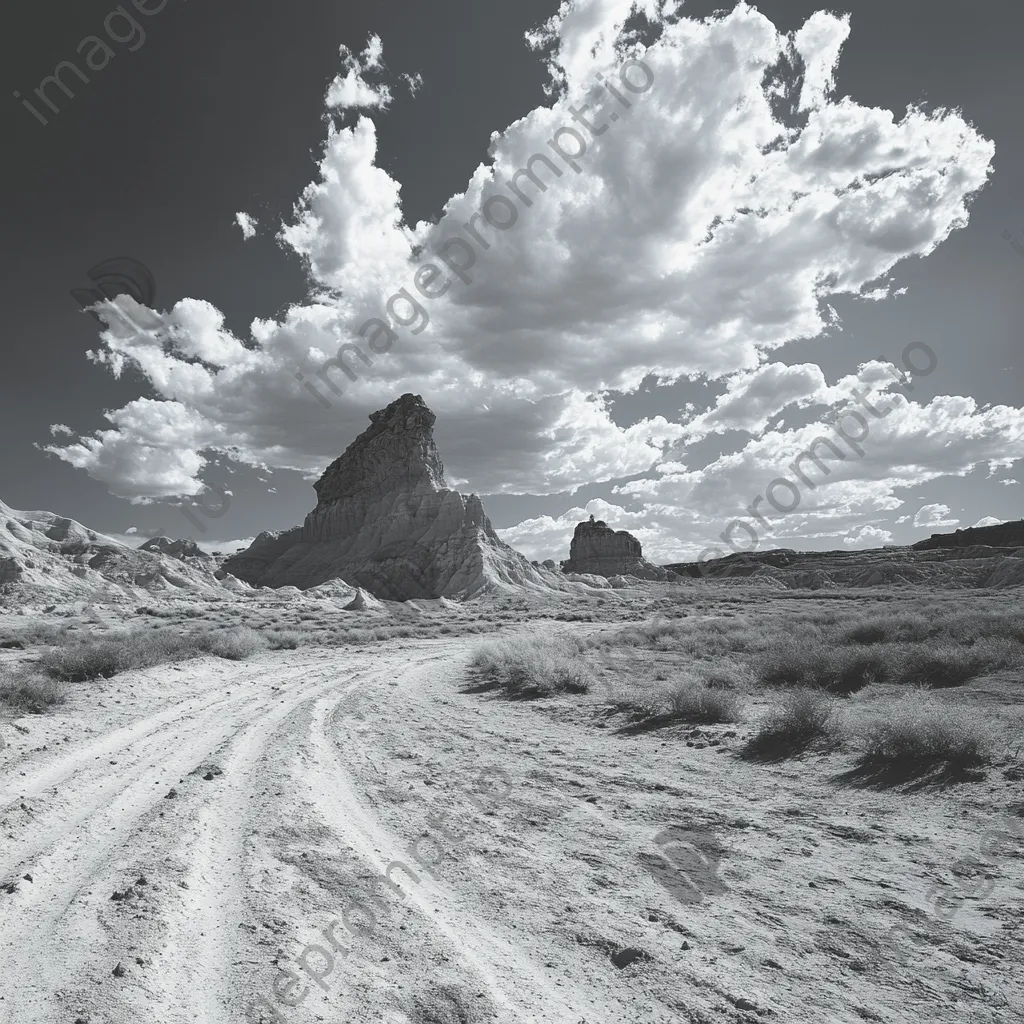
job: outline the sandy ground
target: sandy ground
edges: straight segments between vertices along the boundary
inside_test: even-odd
[[[0,752],[0,1020],[24,1024],[369,1021],[403,1024],[673,1022],[1008,1022],[1024,1019],[1024,851],[1018,842],[979,852],[983,835],[1024,811],[1021,778],[1012,767],[992,769],[983,781],[938,792],[878,790],[843,778],[842,765],[816,757],[777,765],[752,764],[738,758],[744,727],[638,731],[595,701],[564,697],[510,702],[475,688],[466,664],[478,637],[450,637],[268,653],[240,663],[206,659],[80,685],[56,712],[0,723],[6,746]],[[970,893],[949,922],[936,913],[935,895]],[[518,626],[530,635],[597,626],[546,622]]]

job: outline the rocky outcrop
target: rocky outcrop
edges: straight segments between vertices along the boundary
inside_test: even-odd
[[[930,538],[913,544],[914,550],[931,550],[941,548],[963,548],[978,545],[996,548],[1024,548],[1024,520],[996,524],[988,526],[959,529],[949,534],[933,534]]]
[[[671,581],[679,578],[676,574],[650,562],[643,557],[640,542],[626,531],[615,531],[602,521],[594,521],[593,516],[589,522],[580,522],[577,526],[571,543],[569,560],[562,564],[563,571],[568,574],[580,574],[601,576],[606,578],[614,576],[631,576],[641,580],[658,581]]]
[[[46,511],[18,511],[0,501],[0,607],[37,601],[47,603],[60,600],[126,603],[155,595],[218,594],[224,587],[215,577],[213,559],[166,558],[159,550],[142,550],[128,546],[68,518]],[[232,580],[233,587],[244,587],[236,580]]]
[[[790,549],[776,549],[735,554],[698,563],[681,563],[667,567],[684,576],[757,584],[768,583],[793,589],[815,589],[838,587],[889,587],[930,586],[948,589],[1000,588],[1024,585],[1024,548],[982,546],[921,548],[916,544],[912,547],[891,546],[877,549],[801,552]]]
[[[418,395],[406,394],[370,417],[370,425],[323,474],[315,485],[318,501],[301,526],[281,533],[261,533],[248,549],[225,560],[223,569],[255,586],[310,588],[336,578],[380,598],[399,600],[446,597],[463,598],[504,586],[534,586],[550,589],[549,579],[496,535],[477,495],[465,496],[447,487],[433,436],[435,417]]]
[[[191,539],[172,539],[165,536],[152,537],[140,546],[139,550],[152,552],[166,556],[181,559],[193,557],[208,559],[210,555],[200,549],[197,543]]]

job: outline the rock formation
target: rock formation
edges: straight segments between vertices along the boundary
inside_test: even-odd
[[[923,546],[916,544],[911,547],[892,546],[875,549],[836,551],[796,551],[792,549],[775,549],[734,554],[697,563],[680,563],[666,567],[683,576],[786,587],[793,589],[813,589],[846,586],[854,587],[931,586],[945,589],[998,588],[1024,585],[1024,548],[995,547],[976,544],[969,547]]]
[[[581,574],[601,576],[606,578],[614,576],[631,576],[639,579],[655,581],[671,581],[679,578],[676,574],[650,562],[643,557],[640,542],[626,531],[614,531],[604,521],[595,521],[592,516],[590,522],[580,522],[577,526],[571,543],[569,560],[562,564],[563,571],[568,574]]]
[[[261,533],[248,549],[225,560],[224,570],[255,586],[311,588],[330,579],[340,579],[379,598],[399,600],[445,597],[463,598],[504,586],[551,587],[549,578],[497,537],[476,494],[467,497],[447,487],[432,434],[435,417],[418,395],[406,394],[370,417],[371,425],[326,470],[314,486],[319,501],[302,526],[280,533]]]
[[[211,558],[208,554],[200,549],[197,543],[191,539],[173,539],[163,536],[158,536],[149,539],[139,547],[139,550],[152,552],[170,557],[181,559],[192,557],[203,558]]]
[[[0,605],[61,600],[124,603],[157,594],[207,594],[221,592],[225,586],[214,577],[214,560],[167,558],[158,550],[145,551],[122,544],[71,519],[46,511],[17,511],[0,501]],[[235,579],[226,588],[247,589]]]
[[[913,544],[914,550],[926,550],[942,548],[960,548],[978,545],[1000,548],[1024,548],[1024,520],[1012,522],[1006,522],[988,526],[959,529],[949,534],[933,534],[930,538]]]

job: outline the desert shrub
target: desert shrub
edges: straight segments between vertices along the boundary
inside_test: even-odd
[[[906,695],[887,701],[858,728],[864,761],[876,764],[884,763],[895,767],[941,765],[953,768],[969,767],[983,762],[992,750],[992,727],[983,717],[954,702],[940,702],[924,690],[917,689]]]
[[[816,744],[827,744],[835,741],[839,734],[834,698],[820,690],[797,688],[784,693],[777,704],[765,717],[748,743],[745,752],[750,757],[786,757],[805,751]]]
[[[204,650],[212,655],[229,660],[242,660],[267,648],[267,643],[262,634],[249,626],[237,626],[227,629],[219,630],[200,635]]]
[[[908,613],[903,615],[872,616],[849,626],[839,629],[835,632],[834,639],[841,644],[866,644],[904,642],[918,642],[933,636],[936,628],[934,619],[929,619],[918,613]]]
[[[78,639],[68,640],[53,647],[40,658],[39,663],[43,671],[52,678],[63,681],[76,682],[108,677],[137,666],[139,658],[139,643],[131,633],[119,636],[100,639]]]
[[[960,686],[995,666],[991,652],[974,646],[967,647],[948,644],[939,646],[915,645],[898,651],[894,660],[893,681],[913,685],[923,685],[939,688]]]
[[[267,647],[263,637],[250,627],[239,626],[216,631],[208,630],[182,634],[172,630],[133,630],[99,638],[82,638],[65,635],[39,659],[39,665],[43,672],[54,679],[69,682],[77,682],[111,677],[121,672],[197,657],[205,653],[232,660],[239,660]]]
[[[513,637],[493,641],[480,645],[474,653],[472,663],[489,682],[513,696],[542,696],[557,692],[588,693],[593,683],[593,678],[576,644],[561,638],[534,640],[524,637]]]
[[[67,625],[58,626],[54,624],[42,623],[33,624],[8,630],[0,631],[0,648],[17,649],[25,649],[36,645],[51,644],[57,642],[69,630]]]
[[[704,724],[735,722],[740,719],[742,712],[742,700],[737,694],[727,689],[713,688],[691,680],[685,680],[665,690],[665,700],[668,713],[683,721]]]
[[[17,709],[40,714],[52,706],[62,703],[66,698],[66,692],[63,684],[49,677],[40,675],[24,669],[0,671],[0,703]]]
[[[834,646],[820,640],[812,643],[802,643],[786,637],[764,652],[757,660],[756,671],[759,681],[766,686],[823,689],[836,694],[849,694],[871,683],[883,681],[889,677],[891,648],[883,643],[866,646]]]
[[[960,609],[952,613],[941,617],[942,633],[959,642],[969,643],[984,639],[992,639],[999,638],[1024,645],[1024,615],[1018,612]]]
[[[700,662],[694,664],[693,671],[696,677],[707,686],[715,689],[736,690],[748,690],[753,683],[753,677],[749,668],[745,665],[730,660],[720,660],[713,662]]]
[[[302,634],[296,631],[288,630],[278,630],[278,631],[266,634],[267,643],[270,650],[290,650],[297,649],[300,645],[303,639]]]

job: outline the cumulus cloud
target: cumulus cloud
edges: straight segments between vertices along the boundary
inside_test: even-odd
[[[502,539],[533,560],[552,558],[557,562],[568,558],[571,539],[577,524],[592,515],[617,530],[626,529],[639,539],[646,558],[649,544],[654,547],[658,557],[667,560],[671,553],[665,545],[663,532],[657,519],[652,519],[648,510],[632,513],[603,499],[593,499],[584,506],[573,507],[556,517],[546,515],[528,519],[512,527],[497,531]],[[675,510],[665,509],[663,513],[665,520],[674,518]]]
[[[248,213],[240,211],[235,214],[236,221],[242,232],[244,240],[249,240],[255,236],[258,226],[258,221]]]
[[[392,103],[392,93],[385,83],[370,84],[366,77],[372,72],[380,72],[383,67],[383,45],[379,35],[371,35],[366,48],[359,55],[342,44],[339,50],[344,72],[337,75],[330,84],[325,100],[327,108],[341,111],[357,108],[378,108],[385,109]]]
[[[138,528],[133,526],[126,529],[126,535],[133,535],[138,533]]]
[[[631,521],[668,558],[679,557],[702,537],[715,537],[827,424],[769,427],[784,408],[839,410],[855,387],[876,398],[889,394],[894,379],[886,363],[870,363],[830,385],[816,364],[785,365],[772,357],[786,343],[816,336],[829,344],[838,325],[830,297],[843,294],[886,299],[890,273],[901,259],[926,255],[967,221],[969,201],[989,176],[994,147],[955,111],[909,108],[902,118],[831,92],[849,20],[820,12],[789,37],[748,4],[701,22],[678,17],[678,3],[568,0],[531,38],[552,72],[549,100],[493,135],[487,156],[434,222],[406,223],[398,182],[377,163],[377,128],[364,111],[383,111],[390,101],[378,36],[359,54],[342,50],[342,69],[326,94],[327,112],[358,111],[353,124],[329,123],[316,179],[304,190],[278,238],[307,262],[311,291],[278,318],[253,321],[245,338],[228,332],[219,310],[200,298],[182,300],[151,329],[132,328],[119,314],[143,314],[127,295],[95,307],[110,323],[93,358],[118,376],[130,364],[146,378],[151,394],[105,414],[110,426],[49,449],[132,500],[197,493],[213,452],[252,466],[316,473],[366,424],[366,415],[406,391],[421,393],[438,415],[437,436],[452,483],[486,493],[553,493],[644,474],[621,489],[620,523]],[[971,399],[942,396],[923,406],[909,401],[873,424],[868,454],[842,462],[774,534],[842,535],[902,503],[895,490],[984,463],[1007,466],[1022,455],[1020,409],[978,409]],[[710,408],[679,420],[653,415],[624,427],[610,415],[609,391],[632,392],[652,377],[659,386],[685,379],[724,380],[727,392]],[[752,435],[742,449],[690,467],[687,444],[732,429]],[[800,96],[798,124],[776,114],[780,94]],[[643,38],[625,27],[640,14],[648,20]],[[321,369],[341,351],[346,369]]]
[[[922,506],[914,516],[914,525],[918,527],[946,527],[958,525],[959,519],[950,517],[951,510],[949,506],[937,503]]]
[[[843,541],[844,545],[852,547],[876,547],[892,543],[893,539],[892,532],[869,524],[854,529]]]
[[[888,379],[865,385],[865,377],[876,377],[876,363],[861,367],[859,395],[878,415],[859,403],[839,402],[830,416],[800,427],[772,430],[702,467],[691,468],[679,461],[660,462],[653,475],[614,487],[614,493],[650,507],[672,506],[693,516],[686,537],[691,557],[710,545],[724,553],[761,546],[785,546],[786,538],[846,537],[853,528],[900,508],[905,503],[899,492],[945,477],[962,477],[996,457],[1024,459],[1024,410],[1003,406],[981,409],[971,397],[938,396],[926,403],[911,402],[898,393],[894,366]],[[922,507],[912,518],[916,528],[955,525],[947,505],[933,504]]]
[[[985,516],[974,524],[972,528],[977,528],[995,525],[999,525],[1004,521],[996,517],[990,516]]]

